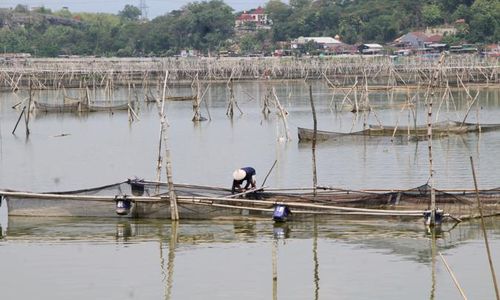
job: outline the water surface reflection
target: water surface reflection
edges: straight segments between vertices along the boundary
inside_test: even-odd
[[[1,293],[9,298],[15,295],[27,298],[52,295],[50,299],[87,299],[97,295],[110,299],[128,298],[181,299],[229,299],[238,296],[244,299],[268,298],[279,299],[363,299],[371,298],[400,299],[426,299],[431,293],[437,299],[456,299],[456,291],[440,261],[434,261],[437,250],[443,253],[459,275],[463,275],[466,267],[468,275],[462,284],[473,298],[485,299],[493,297],[485,255],[482,251],[479,223],[447,224],[436,234],[432,234],[419,222],[401,222],[397,220],[378,220],[367,218],[343,218],[327,219],[319,218],[306,222],[292,222],[280,224],[264,221],[183,221],[179,224],[168,221],[65,218],[29,218],[11,217],[0,245],[0,260],[7,271],[1,274],[0,280],[5,283],[13,283],[23,279],[24,284],[38,288],[20,291],[13,285],[7,284]],[[488,233],[493,241],[492,249],[499,249],[499,220],[487,219]],[[25,273],[42,274],[48,272],[51,279],[59,279],[58,292],[54,295],[47,281],[36,275],[24,276]],[[471,252],[476,252],[464,261],[456,259]],[[72,276],[62,276],[70,271]]]

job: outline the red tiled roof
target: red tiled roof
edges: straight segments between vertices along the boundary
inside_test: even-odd
[[[428,38],[426,34],[423,32],[411,32],[408,34],[411,34],[423,40],[426,40]]]
[[[265,12],[263,8],[259,6],[259,7],[251,11],[252,14],[264,14]]]
[[[429,36],[426,40],[426,42],[436,43],[442,41],[443,37],[442,35],[431,35],[433,36]]]
[[[247,14],[243,14],[239,16],[238,20],[243,21],[249,21],[253,20],[253,17],[251,15]]]

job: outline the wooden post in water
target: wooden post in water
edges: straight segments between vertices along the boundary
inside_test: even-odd
[[[30,132],[29,127],[29,123],[31,107],[32,99],[32,85],[31,78],[30,76],[29,83],[29,100],[28,102],[27,113],[25,113],[26,134],[26,136],[29,136]]]
[[[472,171],[475,189],[478,207],[480,215],[481,221],[481,226],[485,243],[485,247],[486,247],[489,264],[491,272],[497,300],[500,300],[500,294],[497,283],[496,275],[493,263],[490,249],[486,231],[485,226],[482,207],[481,201],[479,195],[478,187],[477,182],[473,160],[472,156],[470,156],[471,167]]]
[[[177,203],[177,197],[175,191],[175,187],[173,182],[172,169],[171,159],[170,155],[170,151],[168,147],[168,143],[167,124],[166,115],[164,110],[165,102],[165,96],[166,84],[168,76],[168,70],[165,74],[164,87],[162,97],[161,107],[159,111],[161,125],[160,132],[160,152],[158,162],[159,169],[161,170],[161,146],[162,140],[165,153],[165,162],[167,179],[169,200],[170,201],[171,219],[175,221],[179,219]]]
[[[316,195],[317,185],[317,176],[316,157],[315,152],[316,148],[317,130],[317,120],[315,108],[313,99],[312,94],[312,87],[313,86],[309,85],[309,89],[310,101],[312,111],[313,119],[313,129],[312,150],[312,154],[313,182],[313,191],[314,195]]]
[[[201,99],[201,90],[199,78],[197,73],[195,77],[196,89],[196,96],[194,100],[193,98],[193,105],[194,115],[192,119],[193,122],[199,122],[203,120],[203,118],[201,115],[201,109],[200,105]]]
[[[26,106],[24,106],[21,113],[20,114],[15,126],[12,132],[12,134],[15,134],[15,132],[21,119],[21,118],[25,112],[26,108]]]
[[[432,87],[430,96],[428,100],[427,128],[428,147],[429,165],[430,176],[431,194],[430,208],[431,212],[430,221],[430,226],[434,226],[436,222],[436,205],[434,181],[434,177],[432,149],[432,113],[433,99],[435,95],[435,88],[437,87],[437,83],[441,67],[443,62],[444,62],[445,54],[443,53],[440,58],[438,63],[438,67],[435,72],[433,77],[431,78],[432,82],[431,83]]]
[[[286,141],[289,141],[291,139],[290,136],[288,128],[287,117],[288,113],[282,106],[278,98],[274,86],[272,90],[275,101],[276,106],[278,110],[278,113],[281,118],[282,119],[285,133],[285,137]]]

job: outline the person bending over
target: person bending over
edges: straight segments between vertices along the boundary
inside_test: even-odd
[[[255,177],[256,173],[255,169],[251,167],[246,167],[235,170],[233,173],[233,175],[232,194],[235,194],[236,192],[240,193],[247,190],[251,185],[252,189],[256,188],[256,181]],[[241,187],[244,181],[246,181],[246,183],[243,189]]]

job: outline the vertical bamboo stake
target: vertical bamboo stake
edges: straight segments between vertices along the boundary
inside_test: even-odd
[[[435,225],[435,215],[436,209],[435,196],[434,181],[434,177],[432,149],[432,112],[433,94],[431,96],[428,103],[427,126],[428,149],[429,167],[430,176],[431,192],[431,201],[430,205],[431,215],[430,225],[433,226]]]
[[[500,300],[500,293],[498,288],[496,276],[491,254],[485,226],[483,214],[482,204],[480,199],[479,194],[478,188],[473,160],[472,156],[470,156],[471,167],[472,171],[477,200],[481,221],[481,226],[485,243],[485,247],[486,247],[489,264],[491,272],[497,300]]]
[[[162,115],[161,120],[161,124],[162,128],[161,132],[163,133],[163,142],[165,154],[166,176],[167,176],[168,192],[170,202],[171,218],[174,221],[178,220],[179,218],[177,202],[177,198],[173,181],[172,170],[172,166],[170,152],[168,145],[168,136],[166,120],[166,115],[164,110],[165,102],[165,92],[167,79],[168,75],[168,70],[166,73],[162,98],[161,115]]]
[[[432,108],[434,95],[441,66],[444,60],[445,54],[443,53],[440,58],[438,65],[439,65],[438,69],[436,70],[432,79],[432,84],[433,88],[432,88],[428,103],[427,126],[428,149],[429,161],[430,180],[431,186],[431,201],[430,205],[431,215],[430,226],[434,226],[436,218],[436,208],[435,195],[433,162],[432,149]]]
[[[203,120],[202,116],[201,115],[201,110],[200,106],[201,96],[200,83],[198,75],[198,72],[195,77],[196,83],[196,97],[193,101],[193,105],[194,115],[192,119],[193,122],[199,122]]]
[[[316,159],[316,155],[315,151],[316,149],[317,127],[317,120],[312,93],[312,87],[310,84],[309,87],[310,101],[313,118],[313,129],[312,150],[312,161],[313,167],[312,165],[313,171],[313,192],[315,196],[316,194],[317,182],[317,176]]]
[[[273,89],[273,95],[275,99],[275,103],[278,109],[279,113],[280,116],[283,122],[284,129],[285,133],[285,137],[286,141],[289,141],[290,140],[290,136],[288,128],[287,118],[286,117],[288,113],[282,106],[276,94],[276,92],[274,88]]]
[[[158,153],[157,166],[157,181],[160,182],[161,180],[162,158],[162,146],[164,127],[162,123],[160,124],[159,141]],[[164,96],[161,103],[159,98],[155,98],[157,105],[158,112],[160,119],[161,123],[163,120],[163,104]],[[166,84],[168,76],[168,70],[165,74],[163,93],[163,95],[165,94]],[[160,82],[158,82],[158,88],[159,90],[159,86]],[[159,95],[159,91],[158,89],[158,93]]]
[[[131,122],[133,121],[133,117],[131,111],[131,85],[129,80],[128,83],[128,100],[127,98],[128,104],[128,110],[127,108],[129,122]]]
[[[25,113],[26,135],[27,136],[29,136],[30,132],[29,127],[29,123],[31,107],[32,97],[32,85],[31,78],[30,76],[29,83],[29,98],[27,110],[27,113]]]

